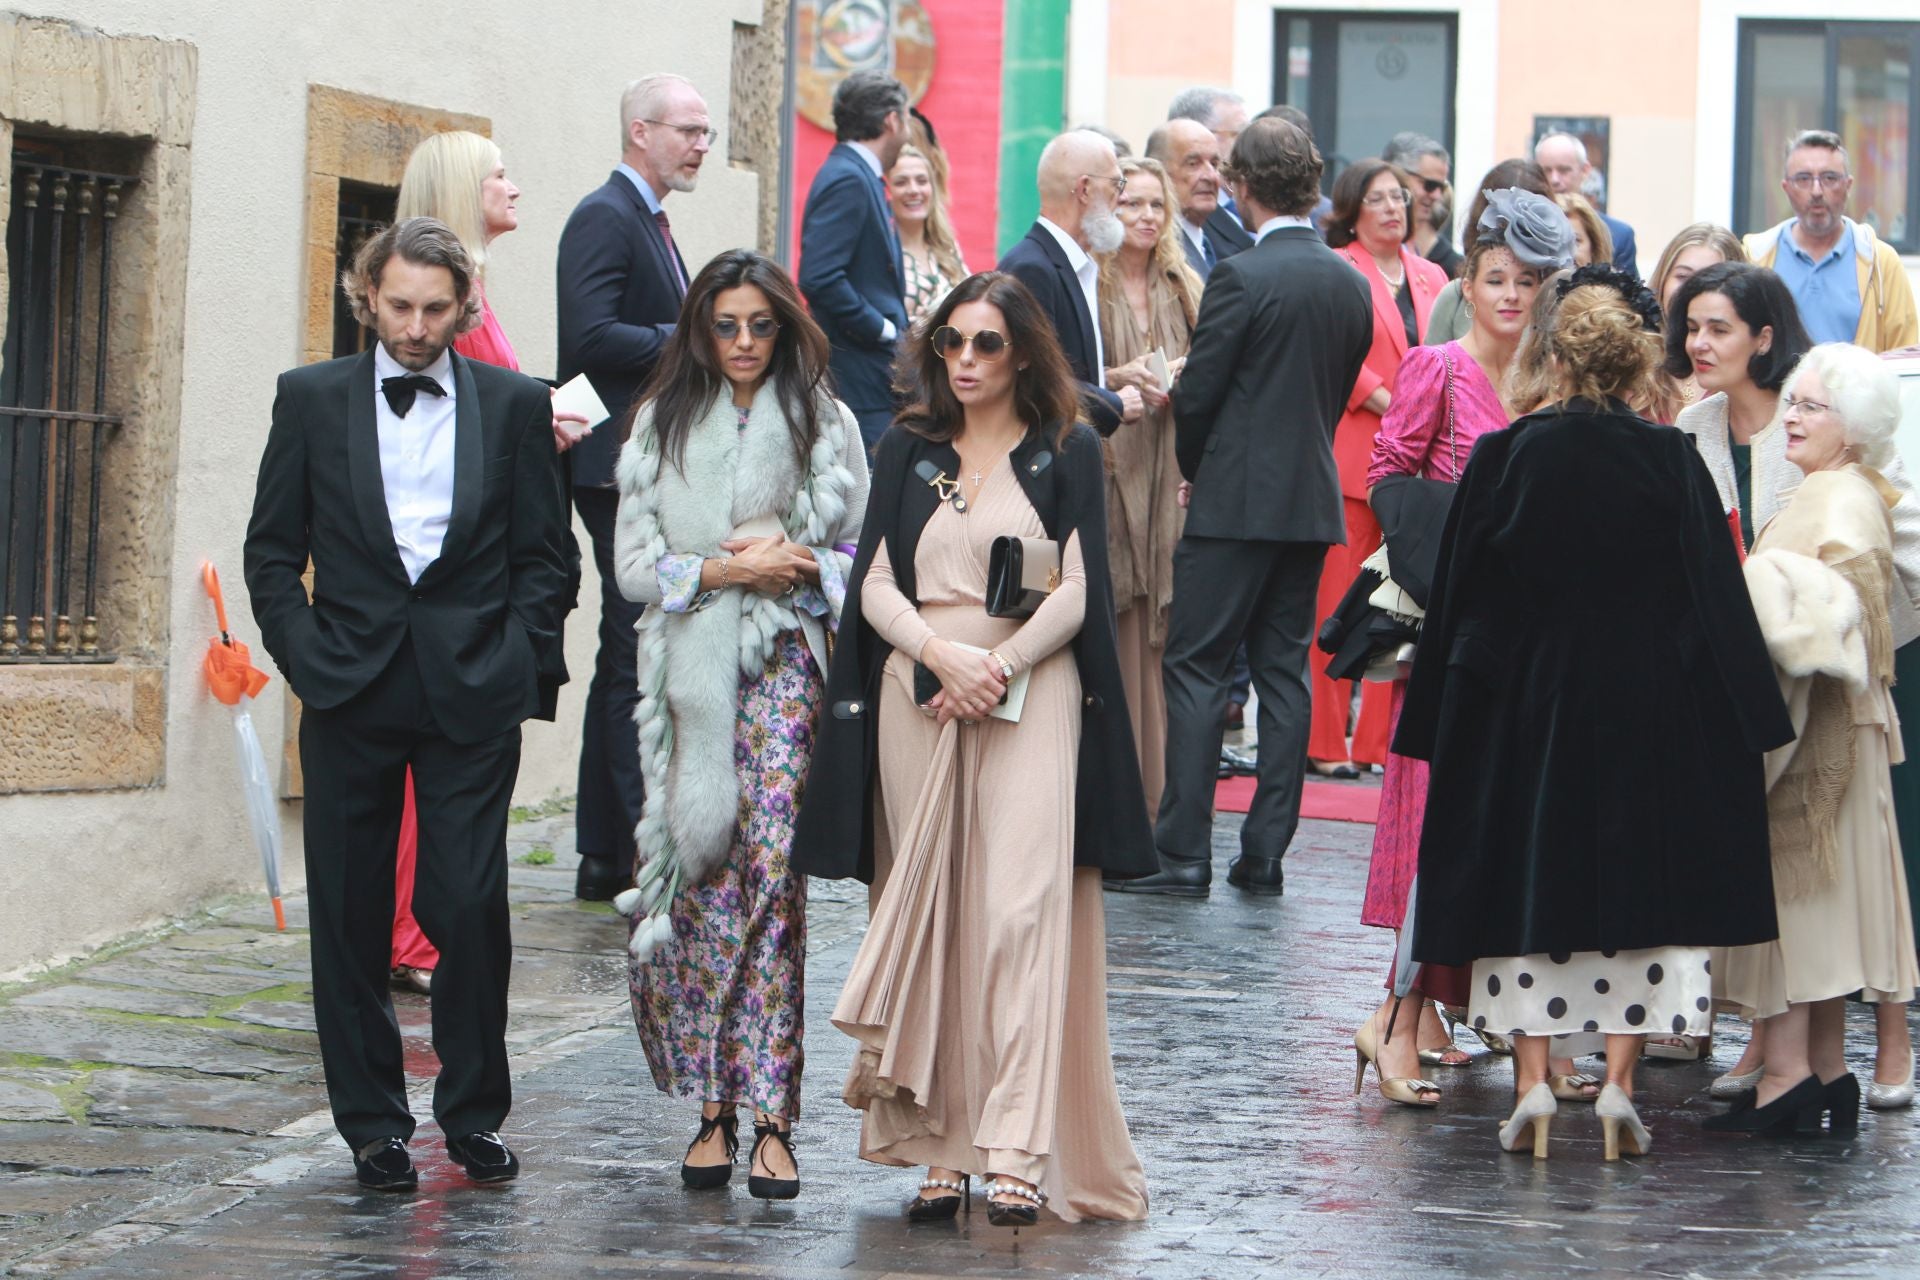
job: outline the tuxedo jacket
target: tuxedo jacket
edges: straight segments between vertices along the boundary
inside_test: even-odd
[[[871,165],[848,143],[834,146],[814,178],[803,209],[798,286],[831,345],[831,365],[838,396],[858,414],[887,410],[894,406],[891,372],[898,341],[909,334],[899,242]],[[895,333],[891,340],[882,335],[889,320]]]
[[[618,431],[678,320],[684,295],[676,269],[685,272],[684,260],[668,244],[642,195],[625,175],[616,169],[603,186],[580,200],[563,229],[557,251],[558,382],[563,383],[584,372],[612,416],[568,451],[575,487],[610,487],[621,444]]]
[[[335,709],[368,687],[410,637],[430,711],[446,737],[460,743],[478,742],[508,731],[539,711],[541,674],[556,669],[568,576],[566,515],[556,484],[549,391],[542,383],[509,370],[450,354],[455,390],[454,486],[450,520],[439,557],[411,584],[394,540],[380,466],[373,353],[291,369],[280,377],[245,545],[245,579],[265,647],[296,694],[312,709]],[[314,573],[311,603],[301,579],[310,559]]]
[[[1334,434],[1371,346],[1375,322],[1368,286],[1354,268],[1307,227],[1285,227],[1216,266],[1203,294],[1186,366],[1171,391],[1176,457],[1182,476],[1193,483],[1184,529],[1185,536],[1336,544],[1345,542],[1344,511],[1333,451]]]
[[[998,264],[998,270],[1015,276],[1032,291],[1043,309],[1049,316],[1074,376],[1079,382],[1085,420],[1102,436],[1111,435],[1119,426],[1123,407],[1118,396],[1103,386],[1104,370],[1095,368],[1097,354],[1094,320],[1066,254],[1050,231],[1036,221],[1024,238],[1009,249]]]

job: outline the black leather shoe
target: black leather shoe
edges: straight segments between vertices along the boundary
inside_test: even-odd
[[[1281,896],[1284,891],[1284,876],[1281,859],[1249,856],[1244,854],[1232,860],[1227,876],[1229,884],[1256,896]]]
[[[614,859],[595,855],[582,855],[576,875],[576,898],[586,901],[610,901],[619,893],[633,885],[633,869],[630,864],[623,866]]]
[[[517,1176],[520,1166],[517,1158],[495,1132],[482,1131],[447,1140],[447,1152],[463,1169],[469,1178],[477,1182],[488,1183],[509,1180]]]
[[[1104,887],[1112,891],[1186,897],[1208,897],[1210,892],[1212,861],[1203,859],[1176,859],[1161,853],[1161,871],[1142,878],[1104,881]]]
[[[1220,770],[1224,776],[1257,776],[1258,772],[1257,756],[1223,744],[1220,755]]]
[[[1763,1133],[1775,1136],[1790,1136],[1796,1133],[1820,1133],[1825,1091],[1816,1076],[1809,1076],[1767,1105],[1757,1105],[1757,1089],[1753,1098],[1739,1100],[1731,1111],[1705,1119],[1702,1123],[1704,1131],[1719,1133]]]
[[[356,1178],[360,1185],[369,1189],[383,1191],[411,1191],[417,1188],[417,1174],[403,1140],[396,1136],[377,1139],[353,1153]]]

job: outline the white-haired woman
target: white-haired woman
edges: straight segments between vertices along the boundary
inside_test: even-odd
[[[1758,1084],[1705,1126],[1719,1132],[1817,1133],[1823,1112],[1833,1133],[1856,1129],[1862,1092],[1843,1057],[1845,996],[1898,1007],[1913,999],[1920,972],[1889,782],[1889,767],[1903,758],[1898,718],[1892,706],[1893,612],[1906,593],[1895,570],[1893,512],[1901,494],[1884,476],[1900,411],[1896,379],[1873,354],[1850,344],[1823,344],[1812,349],[1790,376],[1782,400],[1786,458],[1807,477],[1758,537],[1745,576],[1794,721],[1796,740],[1767,755],[1769,825],[1780,936],[1775,942],[1717,952],[1713,964],[1716,991],[1763,1021],[1766,1065]]]

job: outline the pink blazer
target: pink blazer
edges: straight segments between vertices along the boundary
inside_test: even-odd
[[[1408,347],[1403,320],[1393,295],[1367,250],[1356,241],[1338,250],[1366,279],[1373,299],[1374,331],[1372,343],[1335,433],[1333,449],[1343,496],[1365,502],[1367,488],[1366,479],[1381,418],[1362,406],[1375,389],[1384,385],[1391,394]],[[1434,300],[1449,281],[1443,269],[1403,245],[1400,252],[1407,288],[1411,289],[1417,328],[1424,337]]]

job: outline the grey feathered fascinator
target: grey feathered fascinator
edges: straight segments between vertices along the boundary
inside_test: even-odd
[[[1548,273],[1573,266],[1574,233],[1570,222],[1562,209],[1552,200],[1520,188],[1485,191],[1486,205],[1477,225],[1478,238],[1496,238],[1502,241],[1520,263]]]

